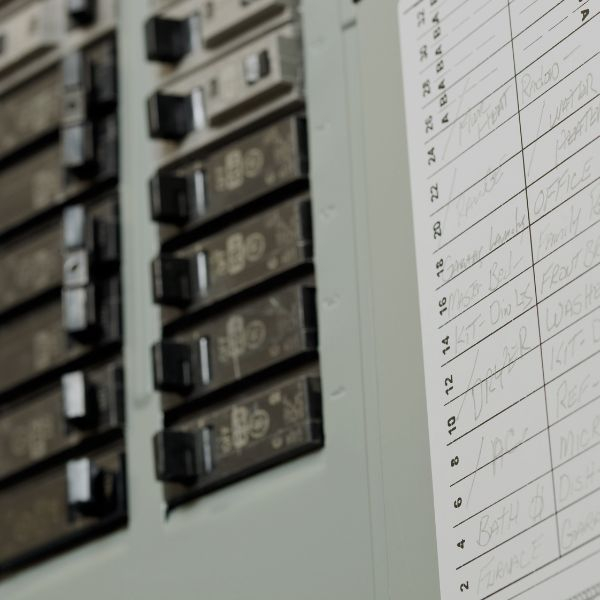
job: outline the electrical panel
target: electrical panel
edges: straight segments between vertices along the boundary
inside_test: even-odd
[[[0,570],[5,576],[128,524],[128,359],[123,355],[124,341],[151,359],[146,383],[154,388],[163,424],[147,434],[147,459],[152,461],[156,488],[161,490],[163,518],[183,504],[298,457],[322,449],[325,443],[319,361],[319,333],[314,261],[305,76],[299,3],[294,0],[242,2],[188,0],[166,3],[149,12],[140,28],[146,65],[157,84],[138,107],[147,122],[141,143],[154,150],[153,172],[144,184],[145,198],[125,197],[120,185],[124,108],[120,87],[123,76],[119,43],[123,1],[13,0],[0,5],[0,294],[0,528]],[[123,250],[138,225],[121,219],[128,202],[143,203],[158,246],[154,258],[134,267],[148,270],[151,278],[144,295],[158,308],[160,337],[146,347],[124,336],[128,330],[127,295],[139,293],[122,271]]]
[[[402,83],[400,70],[397,0],[0,0],[0,596],[16,600],[133,599],[298,600],[439,599],[432,490]],[[430,1],[426,11],[447,10],[459,0]]]

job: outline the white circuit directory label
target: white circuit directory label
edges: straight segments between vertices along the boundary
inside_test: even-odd
[[[399,15],[409,146],[413,212],[415,226],[442,600],[591,600],[600,597],[600,0],[399,0]]]

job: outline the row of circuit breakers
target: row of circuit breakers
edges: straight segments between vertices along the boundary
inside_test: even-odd
[[[168,510],[237,480],[324,446],[320,390],[301,38],[296,0],[164,0],[145,24],[146,55],[161,85],[147,101],[148,143],[160,145],[162,159],[143,199],[119,197],[119,81],[117,37],[119,6],[115,0],[0,0],[0,572],[4,575],[55,552],[127,524],[127,365],[121,353],[124,330],[122,301],[129,291],[121,276],[120,209],[125,202],[148,203],[162,252],[151,264],[153,289],[147,291],[161,307],[162,339],[142,351],[151,353],[155,388],[160,392],[165,427],[147,442]]]

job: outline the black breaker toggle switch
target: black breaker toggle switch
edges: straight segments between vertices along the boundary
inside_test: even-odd
[[[161,93],[155,93],[148,101],[148,106],[149,128],[151,137],[161,139],[179,141],[191,132],[194,128],[192,101],[191,96],[183,96],[169,95]]]
[[[152,353],[154,377],[154,386],[157,391],[182,395],[187,395],[195,389],[210,385],[212,378],[211,355],[211,339],[207,336],[203,336],[191,343],[164,340],[155,344],[152,349]]]
[[[152,264],[154,302],[162,305],[182,308],[191,304],[194,299],[204,297],[207,293],[209,284],[208,277],[208,257],[206,252],[201,251],[192,257],[180,257],[164,254],[155,259]]]
[[[151,212],[153,221],[181,226],[190,220],[191,214],[191,208],[195,200],[194,196],[193,181],[188,177],[159,173],[150,180],[150,192]]]
[[[189,20],[185,19],[179,20],[156,16],[154,16],[147,21],[145,26],[146,48],[147,56],[148,60],[169,63],[176,63],[191,51],[191,36]]]
[[[96,13],[96,0],[68,0],[67,9],[68,15],[75,24],[82,26],[91,24],[95,21]]]
[[[194,285],[193,266],[194,262],[190,259],[166,255],[162,255],[153,261],[152,265],[153,293],[155,302],[164,305],[180,307],[184,307],[190,304],[195,294],[196,285]]]
[[[153,359],[155,389],[165,392],[170,392],[180,394],[184,394],[188,392],[193,388],[192,357],[192,351],[190,345],[181,343],[163,341],[154,345],[152,349]]]
[[[157,433],[154,438],[155,469],[157,479],[166,482],[176,482],[184,484],[192,484],[201,477],[211,472],[213,467],[212,430],[207,427],[195,432],[167,430]]]

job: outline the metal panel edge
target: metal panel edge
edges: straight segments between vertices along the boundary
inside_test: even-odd
[[[364,316],[363,322],[372,321],[373,365],[378,405],[371,408],[378,413],[378,422],[369,441],[370,456],[380,453],[382,482],[372,486],[372,495],[383,495],[384,531],[387,559],[387,593],[376,596],[393,600],[404,598],[432,600],[440,597],[428,432],[418,300],[416,266],[408,162],[397,18],[397,0],[358,3],[356,16],[360,49],[355,69],[359,71],[361,80],[362,129],[366,174],[366,192],[363,197],[364,234],[367,238],[363,251],[365,256],[364,267],[369,275],[363,296],[372,314]],[[375,527],[374,536],[382,536],[382,530]]]

